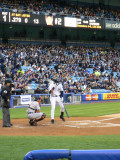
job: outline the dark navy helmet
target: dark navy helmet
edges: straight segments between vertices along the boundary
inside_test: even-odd
[[[59,83],[59,79],[57,78],[53,78],[53,80],[55,83]]]
[[[35,97],[35,101],[40,100],[40,97]]]

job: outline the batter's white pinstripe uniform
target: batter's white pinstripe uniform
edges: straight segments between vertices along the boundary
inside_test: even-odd
[[[53,93],[50,93],[50,97],[51,107],[51,119],[55,120],[54,119],[54,115],[56,103],[60,106],[61,110],[59,111],[64,112],[64,108],[63,101],[62,103],[60,96],[62,90],[63,92],[63,87],[61,83],[57,84],[56,83],[52,83],[51,85],[50,83],[49,89],[49,93],[53,88]]]

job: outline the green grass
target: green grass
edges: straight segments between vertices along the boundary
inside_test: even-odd
[[[83,104],[71,105],[67,105],[65,106],[68,112],[71,117],[84,117],[88,116],[86,117],[98,116],[105,115],[109,114],[120,113],[120,102],[111,102],[106,103],[97,103]],[[17,119],[22,118],[26,118],[26,112],[27,108],[21,108],[17,109],[10,109],[11,117],[12,119],[19,118]],[[47,115],[47,117],[50,117],[50,113],[51,107],[49,106],[47,107],[41,107],[41,112],[45,112]],[[60,114],[60,107],[58,106],[56,106],[55,115],[55,117],[58,117]],[[0,110],[0,119],[2,119],[2,110]]]
[[[84,150],[91,149],[119,149],[120,147],[120,135],[109,135],[105,136],[58,136],[45,136],[35,137],[29,136],[27,137],[23,136],[18,137],[0,136],[0,160],[22,160],[25,154],[30,151],[32,150],[49,149],[64,149],[77,150],[81,150],[86,149]],[[12,147],[11,145],[12,143]]]
[[[0,136],[0,160],[22,160],[25,154],[30,151],[32,150],[47,149],[68,149],[72,150],[77,149],[77,150],[84,149],[119,149],[120,147],[120,135],[108,135],[104,136],[35,136],[13,136],[15,137],[9,136]],[[94,103],[88,104],[70,105],[66,105],[67,110],[71,118],[72,117],[88,117],[104,115],[118,113],[120,112],[120,103],[118,102],[110,103]],[[18,118],[26,118],[26,112],[27,108],[22,108],[18,109],[10,109],[11,117],[11,119]],[[50,117],[51,106],[48,107],[41,107],[41,112],[45,112],[47,115],[47,117]],[[60,108],[56,106],[55,115],[57,118],[60,114]],[[0,110],[0,119],[2,119],[2,110]]]

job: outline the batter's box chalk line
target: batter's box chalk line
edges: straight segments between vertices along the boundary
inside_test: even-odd
[[[84,128],[99,127],[114,127],[118,126],[119,128],[120,124],[111,123],[107,122],[109,123],[105,122],[107,123],[103,122],[106,121],[113,119],[117,119],[115,118],[108,118],[110,119],[97,120],[99,121],[87,120],[76,121],[72,121],[66,122],[68,123],[63,126],[69,127]]]

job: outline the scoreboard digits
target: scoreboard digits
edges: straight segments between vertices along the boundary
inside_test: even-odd
[[[33,19],[33,23],[35,24],[39,24],[39,19]]]
[[[28,18],[25,18],[25,23],[28,23]]]
[[[12,22],[16,22],[21,23],[21,18],[19,17],[13,17],[11,21]]]
[[[2,12],[2,17],[4,22],[7,22],[7,18],[8,12]]]
[[[61,26],[62,24],[62,18],[55,18],[55,25],[57,25]]]

